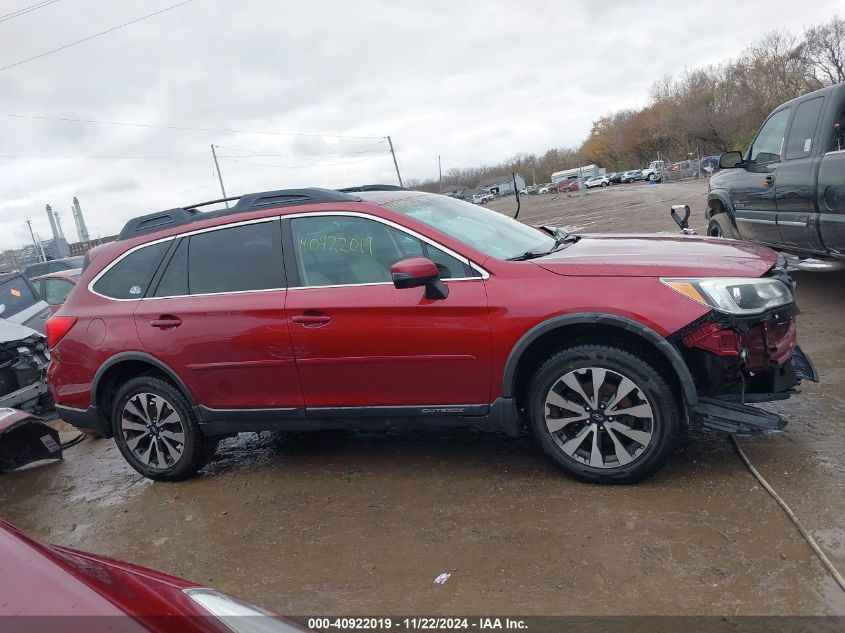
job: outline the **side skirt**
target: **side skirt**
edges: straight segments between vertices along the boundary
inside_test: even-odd
[[[386,430],[397,428],[438,428],[471,427],[502,431],[510,437],[518,437],[520,426],[516,409],[512,398],[500,398],[490,405],[435,405],[426,407],[414,406],[311,408],[268,409],[213,409],[200,405],[194,408],[203,433],[210,436],[227,435],[243,432],[274,431],[299,431],[341,429]]]

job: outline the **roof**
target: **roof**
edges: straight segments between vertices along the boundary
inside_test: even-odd
[[[61,278],[75,283],[77,278],[82,272],[82,268],[75,268],[71,269],[68,269],[57,271],[34,277],[30,280],[33,281],[51,278]]]
[[[265,208],[275,208],[290,205],[329,202],[353,202],[361,200],[356,196],[334,190],[315,188],[305,188],[252,193],[234,197],[218,199],[166,210],[134,218],[128,221],[120,232],[117,239],[122,240],[137,236],[202,220]],[[232,207],[209,212],[200,212],[197,208],[218,203],[228,202],[233,200],[239,201]],[[384,187],[379,185],[370,187]]]

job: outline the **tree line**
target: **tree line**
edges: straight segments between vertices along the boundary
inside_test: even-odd
[[[702,68],[687,69],[678,76],[664,78],[652,86],[647,104],[643,108],[622,110],[605,115],[593,122],[590,133],[580,147],[551,149],[542,154],[518,154],[496,165],[449,169],[443,176],[443,185],[462,185],[472,187],[484,178],[510,172],[520,173],[528,181],[549,182],[553,172],[594,163],[613,171],[643,167],[660,155],[673,162],[692,157],[714,155],[728,149],[745,149],[766,116],[780,103],[825,86],[845,81],[845,19],[835,16],[828,22],[808,28],[799,34],[773,30],[747,48],[735,59]],[[439,191],[439,179],[409,181],[408,186],[427,191]]]

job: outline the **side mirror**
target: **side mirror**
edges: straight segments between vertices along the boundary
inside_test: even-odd
[[[430,300],[441,300],[447,298],[449,293],[448,287],[440,280],[437,265],[429,259],[421,257],[416,257],[403,260],[396,263],[391,267],[391,275],[394,286],[398,289],[402,289],[425,286],[425,297]]]
[[[743,158],[741,152],[737,151],[729,151],[721,154],[719,160],[719,167],[725,169],[734,168],[743,163]]]

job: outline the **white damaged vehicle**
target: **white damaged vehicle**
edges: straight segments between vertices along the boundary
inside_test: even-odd
[[[50,356],[44,335],[28,327],[0,318],[0,408],[15,408],[36,412],[46,409],[52,408],[52,400],[46,380],[46,372]]]

